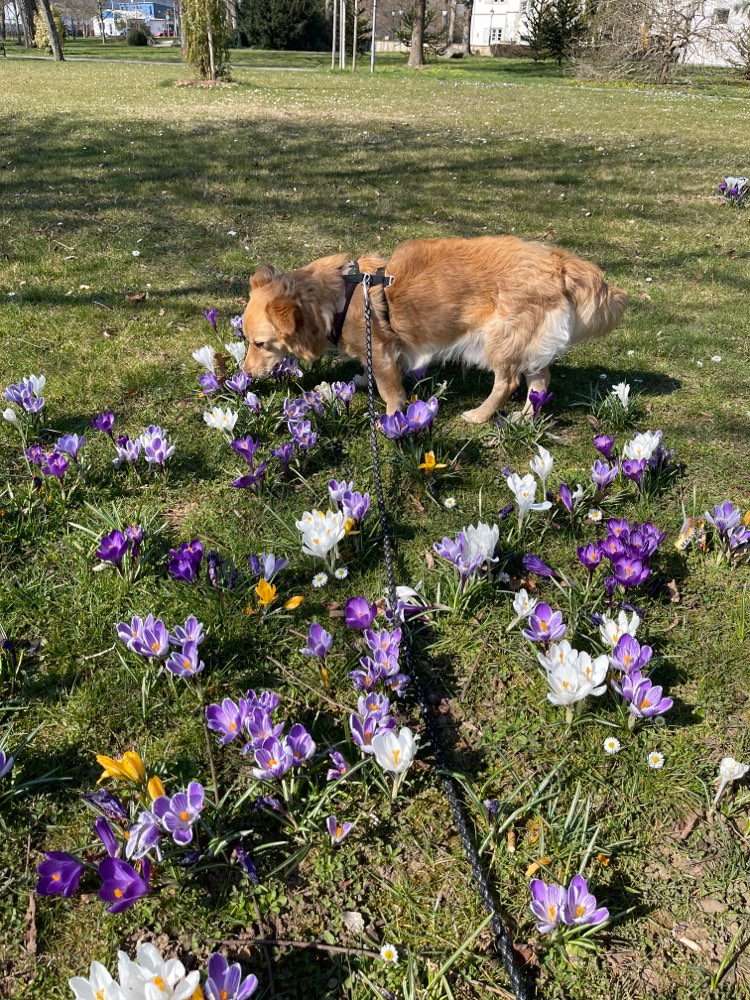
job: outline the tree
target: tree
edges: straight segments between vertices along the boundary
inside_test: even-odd
[[[548,53],[547,41],[550,18],[554,16],[552,9],[552,0],[529,0],[525,17],[526,33],[521,35],[521,40],[528,44],[535,62],[545,57]]]
[[[444,52],[449,42],[448,29],[443,25],[441,16],[436,9],[431,8],[425,11],[425,16],[422,40],[423,48],[436,53]],[[396,36],[400,42],[408,48],[412,45],[415,20],[414,9],[408,8],[404,12],[400,25],[396,32]]]
[[[182,0],[181,13],[183,40],[183,55],[191,67],[205,80],[209,79],[214,81],[229,74],[229,57],[227,44],[228,36],[225,0]]]
[[[426,7],[426,0],[414,0],[412,11],[412,32],[410,42],[409,58],[406,65],[411,68],[419,68],[423,67],[425,63],[424,54],[424,42]]]
[[[543,22],[543,36],[546,48],[560,66],[565,59],[570,57],[584,30],[585,20],[580,0],[551,0],[547,7]]]
[[[471,55],[471,27],[473,12],[473,0],[465,0],[464,5],[464,14],[462,34],[462,52],[463,56],[467,56]]]
[[[62,49],[62,39],[64,35],[64,26],[58,9],[51,7],[49,0],[39,0],[39,8],[34,18],[34,26],[35,30],[34,39],[37,48],[48,50],[53,56],[56,61],[65,61]]]
[[[37,0],[18,0],[17,11],[20,7],[23,27],[23,46],[29,48],[34,45],[34,17],[37,11]]]
[[[244,0],[239,11],[239,22],[241,31],[250,46],[267,49],[284,50],[319,51],[330,44],[330,30],[326,21],[325,11],[320,0]],[[351,37],[353,18],[347,4],[347,36]]]

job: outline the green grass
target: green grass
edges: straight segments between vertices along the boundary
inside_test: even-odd
[[[46,373],[46,425],[88,435],[92,470],[64,512],[49,493],[26,514],[9,502],[0,521],[0,624],[26,651],[20,684],[5,692],[4,728],[20,736],[44,726],[18,764],[19,781],[53,772],[63,781],[13,800],[1,817],[8,829],[0,841],[0,990],[41,1000],[67,996],[66,978],[148,934],[167,949],[203,959],[214,943],[227,942],[270,991],[262,953],[246,947],[256,923],[248,891],[231,879],[191,879],[180,892],[165,891],[118,918],[105,915],[96,900],[37,900],[35,917],[26,914],[42,851],[88,844],[91,824],[78,799],[99,777],[93,754],[137,748],[172,788],[208,773],[200,719],[183,690],[156,677],[143,718],[140,665],[110,650],[119,618],[153,611],[172,623],[193,612],[207,625],[205,691],[212,700],[269,684],[281,692],[286,715],[312,724],[321,748],[344,737],[345,707],[352,704],[347,655],[333,659],[331,691],[322,691],[315,667],[297,653],[308,618],[330,621],[340,652],[348,640],[327,605],[351,593],[382,594],[383,578],[376,548],[350,567],[350,580],[319,593],[308,585],[314,569],[283,538],[270,508],[287,522],[325,497],[329,475],[354,476],[360,489],[372,487],[362,397],[339,453],[326,442],[311,459],[304,479],[260,501],[227,485],[240,466],[203,420],[191,350],[209,340],[202,309],[217,306],[223,322],[242,309],[249,275],[260,261],[290,268],[331,252],[388,251],[406,237],[508,233],[550,240],[597,262],[633,301],[620,329],[603,342],[573,352],[553,371],[555,482],[582,480],[593,457],[584,399],[601,378],[632,381],[648,405],[640,429],[661,427],[687,473],[656,500],[621,504],[623,515],[652,518],[669,533],[654,568],[679,586],[680,603],[650,597],[644,635],[663,658],[657,674],[677,703],[667,728],[621,737],[623,753],[605,759],[600,747],[617,717],[612,703],[596,703],[581,724],[567,731],[520,636],[504,632],[511,615],[508,595],[496,587],[479,593],[467,616],[443,615],[419,641],[433,656],[431,679],[454,766],[481,798],[507,799],[523,779],[535,787],[559,764],[559,798],[515,822],[515,854],[504,835],[485,852],[504,909],[538,960],[539,989],[544,997],[702,997],[732,938],[745,925],[746,845],[726,818],[705,818],[718,762],[726,753],[748,760],[746,574],[673,549],[683,515],[728,497],[750,506],[747,213],[725,208],[713,193],[723,174],[743,172],[748,115],[739,101],[712,94],[585,87],[484,60],[410,73],[389,63],[379,75],[257,72],[236,58],[233,88],[211,92],[173,88],[182,67],[26,61],[0,63],[3,100],[1,333],[4,384],[32,371]],[[416,767],[395,807],[373,785],[342,802],[358,829],[335,853],[321,832],[289,881],[264,876],[257,898],[267,937],[360,945],[342,927],[342,911],[360,911],[376,941],[393,940],[405,949],[401,965],[389,971],[363,958],[290,950],[272,952],[276,997],[375,997],[360,973],[400,994],[410,954],[423,997],[427,981],[483,920],[444,801],[429,769]],[[488,389],[487,376],[451,367],[435,436],[444,454],[463,452],[453,513],[422,499],[389,462],[386,485],[399,543],[399,576],[435,590],[437,574],[424,559],[433,541],[500,509],[509,499],[500,469],[525,467],[530,451],[459,419]],[[563,878],[581,859],[563,820],[579,784],[610,864],[588,866],[598,894],[613,911],[634,908],[589,956],[569,965],[542,953],[527,912],[527,866],[548,855],[550,875]],[[166,578],[166,547],[197,535],[244,566],[248,554],[269,546],[291,557],[282,592],[306,595],[294,617],[262,619],[244,614],[250,593],[224,602]],[[150,571],[132,585],[98,573],[73,522],[95,526],[85,500],[164,526]],[[87,423],[91,415],[110,406],[131,435],[150,421],[169,427],[178,449],[167,482],[127,480]],[[470,944],[432,996],[471,998],[508,995],[485,932]],[[535,514],[523,549],[500,540],[511,570],[526,547],[572,570],[574,538]],[[11,428],[3,425],[0,459],[12,490],[23,493],[26,475]],[[742,953],[716,995],[748,996],[750,971]],[[353,370],[329,358],[304,378],[307,387]],[[236,780],[237,764],[228,752],[218,754],[220,784]],[[643,762],[651,747],[666,754],[664,770],[652,773]],[[701,815],[691,836],[680,840],[678,827],[692,811]],[[416,708],[407,702],[400,717],[419,729]],[[542,585],[539,591],[557,605],[557,590]],[[527,821],[542,821],[538,841]]]

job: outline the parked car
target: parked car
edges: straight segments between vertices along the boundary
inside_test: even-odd
[[[170,38],[175,37],[176,32],[175,32],[174,28],[169,27],[155,33],[155,38]]]

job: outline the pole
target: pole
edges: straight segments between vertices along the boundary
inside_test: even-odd
[[[375,72],[375,52],[376,30],[377,0],[373,0],[372,13],[371,43],[370,64],[370,72],[372,76]]]
[[[352,60],[351,71],[354,72],[356,68],[357,49],[358,27],[358,13],[357,6],[358,0],[354,0],[353,14],[354,13],[353,29]]]
[[[346,0],[340,0],[341,4],[339,18],[339,68],[343,70],[345,67],[346,54],[345,50],[346,40]]]
[[[337,30],[338,0],[333,0],[332,36],[331,66],[332,70],[335,69],[335,56],[336,50]]]

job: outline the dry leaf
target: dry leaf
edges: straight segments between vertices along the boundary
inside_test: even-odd
[[[413,505],[419,513],[425,513],[425,508],[420,499],[416,496],[413,496],[410,498]]]
[[[130,302],[141,302],[148,298],[148,292],[140,292],[130,295],[126,295],[126,300]]]
[[[685,841],[693,831],[700,820],[701,816],[696,812],[690,812],[675,824],[670,833],[671,838],[677,841]]]
[[[435,567],[435,561],[434,556],[432,550],[428,549],[429,550],[425,550],[425,561],[428,569],[433,570]]]
[[[593,429],[597,429],[600,425],[600,421],[592,414],[588,414],[586,418],[588,423]]]
[[[727,906],[719,900],[710,897],[699,901],[698,905],[699,909],[708,914],[719,914],[725,912],[727,908]]]
[[[360,935],[364,933],[365,923],[361,913],[357,911],[344,911],[343,916],[343,925],[349,932],[355,935]]]
[[[507,849],[509,854],[514,854],[516,849],[516,834],[513,829],[509,829],[507,833]]]
[[[36,908],[35,895],[30,893],[28,907],[25,916],[24,947],[29,955],[35,955],[37,951],[37,931],[35,919],[36,915]]]
[[[665,584],[665,591],[669,594],[671,603],[679,603],[681,599],[680,593],[675,580],[675,578]]]

